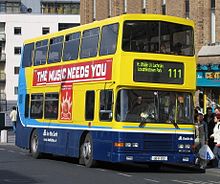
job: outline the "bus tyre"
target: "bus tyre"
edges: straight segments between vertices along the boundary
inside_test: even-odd
[[[34,130],[31,136],[30,150],[32,157],[36,158],[36,159],[40,158],[41,155],[39,151],[38,152],[39,147],[38,149],[39,143],[39,139],[38,135],[37,130]]]
[[[88,133],[85,138],[83,143],[82,144],[80,148],[80,157],[79,162],[80,164],[84,164],[86,167],[91,168],[89,167],[94,167],[96,165],[96,161],[94,160],[93,159],[93,145],[92,136]]]

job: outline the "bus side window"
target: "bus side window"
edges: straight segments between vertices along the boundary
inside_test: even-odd
[[[93,29],[87,30],[83,32],[82,42],[80,52],[80,58],[84,58],[95,57],[97,54],[99,38],[99,28],[95,28]]]
[[[85,120],[90,121],[91,121],[94,119],[94,115],[95,99],[95,92],[93,91],[86,91],[85,107]]]
[[[117,24],[107,25],[108,26],[103,26],[102,31],[101,41],[100,52],[99,54],[102,55],[114,54],[116,50],[117,41],[118,35],[118,22]]]
[[[30,118],[37,119],[41,119],[43,116],[43,94],[31,94],[31,101],[30,114]]]
[[[99,114],[101,122],[102,121],[112,121],[112,110],[113,98],[113,94],[112,90],[102,90],[100,93],[100,114]]]
[[[48,40],[41,40],[43,41],[36,42],[35,56],[34,63],[35,66],[39,65],[46,64],[47,53],[48,49]]]
[[[25,99],[25,118],[28,118],[29,116],[29,105],[30,95],[28,94],[26,94]]]
[[[72,34],[66,35],[65,40],[63,54],[63,61],[65,61],[74,60],[78,58],[79,47],[80,43],[80,32],[76,32],[78,33],[74,33]]]
[[[23,58],[22,61],[22,66],[23,68],[26,67],[32,66],[32,62],[34,53],[34,43],[32,43],[24,45],[23,57],[21,58]]]
[[[45,96],[45,101],[44,116],[47,119],[57,119],[58,117],[58,110],[59,94],[57,93],[46,93]]]
[[[63,36],[61,36],[54,38],[50,39],[49,53],[48,56],[48,63],[60,62],[61,60],[62,53],[63,47]]]

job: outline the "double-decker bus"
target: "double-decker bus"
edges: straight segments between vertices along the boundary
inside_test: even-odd
[[[195,164],[195,155],[193,150],[194,144],[193,101],[193,93],[196,87],[196,59],[194,51],[194,23],[190,20],[165,15],[128,14],[99,21],[31,39],[25,41],[19,75],[18,104],[19,115],[16,133],[16,145],[22,148],[29,149],[33,157],[38,158],[44,153],[48,153],[79,158],[79,163],[89,167],[94,166],[98,161],[117,162],[137,162],[160,166],[162,163]]]

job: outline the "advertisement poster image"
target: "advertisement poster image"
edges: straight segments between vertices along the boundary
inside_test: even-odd
[[[61,110],[60,115],[61,113],[60,119],[63,120],[71,120],[72,118],[72,84],[62,84],[61,93],[61,108],[60,108]]]

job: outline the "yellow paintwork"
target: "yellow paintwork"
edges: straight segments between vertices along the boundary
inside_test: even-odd
[[[183,132],[193,133],[193,125],[179,125],[179,129],[174,128],[174,124],[146,124],[141,128],[138,127],[139,123],[117,122],[114,119],[114,108],[113,111],[113,122],[99,122],[99,96],[100,90],[107,89],[112,89],[114,92],[114,105],[116,101],[116,94],[120,87],[131,88],[138,88],[168,90],[173,90],[193,92],[196,88],[196,57],[167,55],[165,54],[139,53],[132,53],[121,51],[123,22],[126,20],[159,20],[188,25],[194,27],[193,21],[171,16],[138,14],[128,14],[116,17],[94,22],[90,24],[80,26],[54,33],[27,40],[23,43],[25,44],[64,35],[97,27],[101,27],[108,24],[119,23],[119,33],[118,37],[117,50],[114,55],[102,56],[93,57],[93,58],[80,59],[69,62],[51,63],[53,64],[46,65],[27,67],[25,70],[27,86],[27,93],[57,92],[60,92],[61,88],[60,85],[51,84],[47,86],[32,87],[33,77],[33,70],[36,69],[51,66],[63,65],[72,63],[87,62],[96,60],[113,58],[112,69],[112,80],[108,81],[87,82],[81,83],[73,83],[73,108],[72,112],[74,118],[70,121],[59,121],[60,113],[57,121],[53,121],[52,123],[82,125],[87,126],[91,122],[91,128],[96,126],[103,127],[110,127],[111,129],[124,130],[127,125],[126,131],[141,131],[164,132]],[[153,83],[133,82],[133,60],[135,59],[144,59],[165,61],[174,62],[180,62],[184,63],[185,74],[184,85],[176,84],[165,84]],[[95,116],[93,121],[89,122],[84,120],[85,108],[85,92],[88,90],[95,90]],[[39,119],[39,122],[47,122],[49,120]]]

